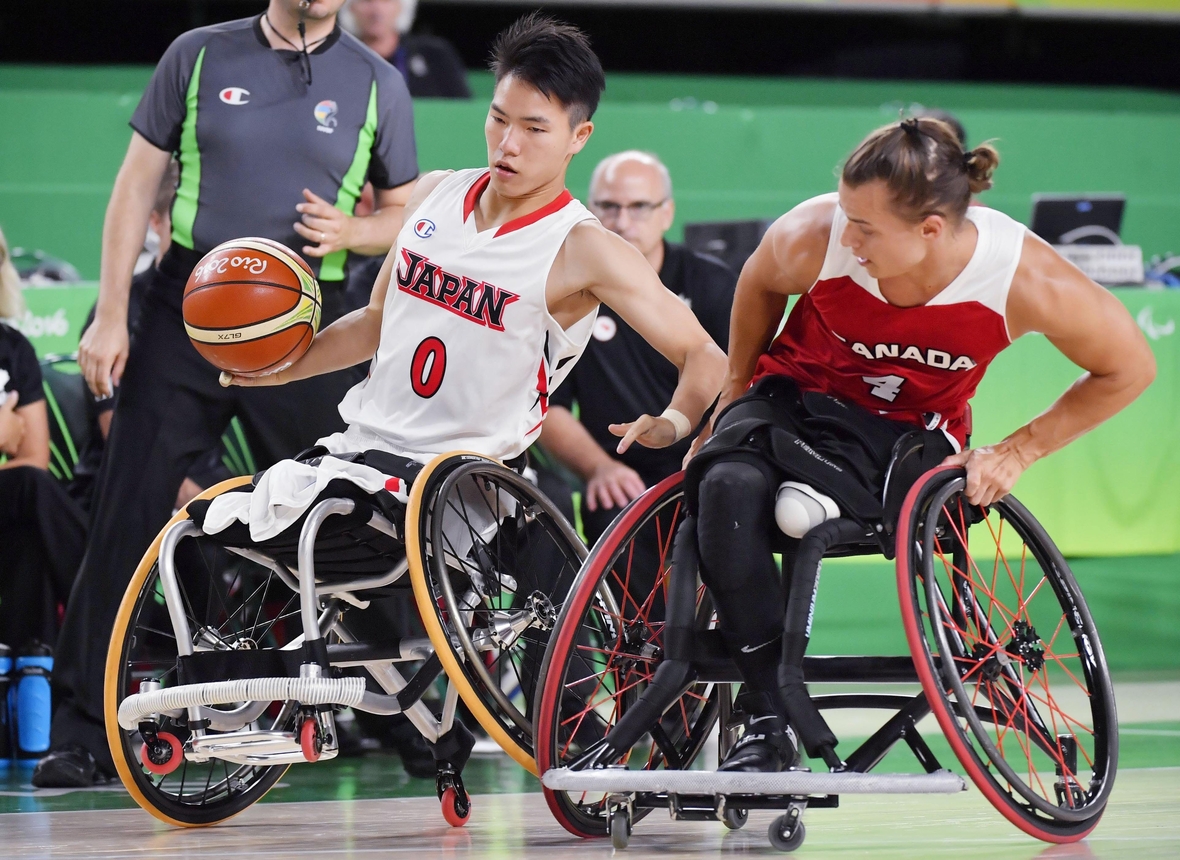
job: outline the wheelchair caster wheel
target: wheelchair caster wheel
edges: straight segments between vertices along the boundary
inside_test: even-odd
[[[471,812],[471,805],[470,798],[465,791],[460,791],[453,787],[449,787],[444,790],[441,800],[443,817],[449,825],[456,828],[461,827],[468,822]]]
[[[738,830],[745,826],[748,820],[748,810],[727,807],[724,812],[722,820],[725,826],[731,830]]]
[[[299,730],[299,741],[305,761],[312,762],[318,761],[321,756],[323,745],[316,718],[312,716],[303,720]]]
[[[613,848],[619,850],[625,849],[628,845],[631,837],[631,824],[630,815],[624,810],[617,810],[610,818],[610,835]]]
[[[166,775],[177,769],[184,761],[183,749],[180,740],[174,735],[167,732],[158,732],[153,742],[145,742],[141,750],[141,760],[145,768],[150,772],[156,775]]]
[[[792,852],[799,848],[805,840],[806,832],[803,822],[795,816],[793,828],[790,824],[790,814],[777,817],[771,824],[768,830],[769,841],[776,850],[783,852]]]

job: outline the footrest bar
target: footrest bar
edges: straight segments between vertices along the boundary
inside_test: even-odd
[[[548,770],[542,777],[543,785],[552,790],[585,791],[612,793],[657,792],[692,795],[718,794],[723,795],[756,794],[792,795],[831,794],[948,794],[966,790],[966,784],[960,776],[945,770],[924,774],[814,773],[804,771],[788,771],[777,773],[729,773],[705,771],[650,771],[609,768],[574,771],[566,768]]]
[[[337,704],[349,706],[359,705],[365,693],[365,680],[358,677],[339,678],[257,678],[186,685],[132,694],[119,704],[118,721],[121,727],[127,730],[135,729],[143,718],[149,715],[205,705],[231,704],[254,701],[281,701],[294,700],[306,705]]]

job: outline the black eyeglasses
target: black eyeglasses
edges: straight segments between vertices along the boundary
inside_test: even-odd
[[[650,217],[653,212],[668,202],[668,197],[656,202],[638,201],[624,205],[613,201],[592,201],[592,206],[603,220],[616,220],[622,211],[626,210],[629,216],[634,220],[645,220]]]

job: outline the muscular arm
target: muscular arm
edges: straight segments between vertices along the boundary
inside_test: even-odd
[[[808,200],[779,218],[769,229],[753,254],[744,265],[738,280],[730,321],[728,373],[714,415],[744,393],[750,384],[758,359],[767,351],[782,320],[789,296],[804,294],[817,280],[825,258],[835,206],[833,200]],[[694,442],[686,458],[690,459],[711,435],[711,421]]]
[[[343,316],[319,333],[304,356],[287,369],[261,376],[245,376],[222,374],[222,385],[258,386],[277,385],[350,367],[373,357],[379,344],[386,295],[396,262],[394,258],[395,246],[390,251],[375,281],[368,305]],[[422,202],[449,172],[440,170],[420,178],[404,209],[404,217],[409,218]]]
[[[974,503],[986,505],[1009,493],[1022,472],[1037,460],[1055,452],[1124,409],[1144,391],[1155,377],[1156,366],[1153,354],[1129,312],[1110,292],[1096,284],[1035,236],[1027,234],[1020,263],[1008,298],[1007,319],[1013,339],[1031,331],[1042,332],[1064,355],[1086,372],[1046,411],[996,445],[975,449],[948,460],[968,467],[968,497]]]
[[[547,294],[551,312],[559,321],[571,323],[590,311],[597,301],[607,305],[679,370],[679,380],[669,407],[683,413],[694,427],[716,397],[724,375],[725,357],[686,305],[665,287],[646,259],[628,243],[595,223],[586,222],[572,229],[552,269]],[[663,447],[675,442],[675,427],[666,419],[644,416],[626,425],[611,425],[611,431],[623,436],[617,450],[622,453],[636,440],[648,447]]]
[[[133,132],[125,158],[117,176],[106,212],[103,228],[99,294],[94,321],[84,334],[79,346],[79,363],[88,386],[98,396],[110,396],[120,380],[128,354],[127,308],[134,265],[144,240],[150,212],[171,154],[152,145],[137,132]]]

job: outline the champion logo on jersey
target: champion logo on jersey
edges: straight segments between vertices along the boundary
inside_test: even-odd
[[[436,226],[434,222],[428,219],[420,219],[415,224],[414,229],[415,235],[423,239],[429,238],[436,231]]]
[[[228,87],[221,90],[219,94],[220,101],[230,105],[243,105],[249,103],[250,92],[244,88],[238,87]]]
[[[337,117],[338,107],[336,102],[332,100],[323,100],[316,105],[313,112],[317,123],[317,131],[332,134],[338,122]]]
[[[437,305],[480,325],[499,331],[504,331],[503,318],[506,307],[520,299],[519,295],[470,278],[457,276],[447,272],[424,256],[402,248],[402,260],[397,267],[396,278],[399,290]]]

